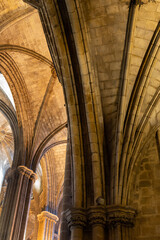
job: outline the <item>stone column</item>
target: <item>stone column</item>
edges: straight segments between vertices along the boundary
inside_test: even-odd
[[[10,240],[10,239],[14,240],[18,240],[23,238],[24,233],[27,219],[28,210],[30,202],[30,195],[32,188],[32,181],[35,180],[36,174],[30,169],[24,166],[19,166],[18,169],[11,169],[11,171],[8,177],[8,183],[7,190],[2,211],[0,222],[0,239]]]
[[[106,223],[106,208],[103,206],[93,206],[88,209],[88,217],[89,225],[91,225],[92,229],[92,240],[104,240],[105,238],[105,233],[104,231]]]
[[[80,208],[74,208],[67,210],[65,213],[66,219],[71,232],[71,236],[70,240],[83,240],[83,229],[86,225],[87,221],[86,217],[86,213],[84,209]],[[65,239],[68,240],[70,239]]]
[[[60,238],[62,240],[68,240],[69,238],[69,231],[66,220],[65,215],[65,211],[71,207],[72,202],[72,198],[71,189],[72,189],[71,185],[72,180],[71,173],[71,149],[69,135],[69,130],[68,132],[68,139],[66,155],[65,170],[64,182],[63,195],[63,201],[61,217],[61,221]]]
[[[39,224],[38,235],[38,240],[54,240],[54,237],[55,225],[59,219],[58,218],[57,216],[47,211],[44,211],[36,217],[38,217]]]
[[[134,239],[133,236],[132,230],[133,230],[135,214],[135,210],[131,208],[122,206],[108,206],[107,209],[107,219],[109,235],[109,240],[130,240]]]

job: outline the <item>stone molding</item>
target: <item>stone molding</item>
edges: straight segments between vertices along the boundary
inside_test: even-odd
[[[117,206],[112,205],[114,206],[107,206],[106,210],[107,214],[107,224],[110,225],[114,226],[119,225],[124,225],[129,227],[133,227],[134,225],[134,221],[136,214],[136,210],[129,207],[116,205]]]
[[[37,178],[37,174],[33,172],[34,171],[30,169],[25,166],[18,166],[18,170],[21,174],[26,176],[27,178],[33,180],[34,182]]]
[[[87,214],[89,225],[101,225],[105,226],[106,222],[106,208],[103,206],[92,206],[94,207],[90,207],[87,212]]]
[[[66,211],[65,210],[65,215],[69,228],[76,226],[77,227],[85,227],[87,222],[86,213],[85,209],[81,208],[73,208],[71,209],[70,209]]]
[[[42,211],[38,216],[37,214],[38,220],[39,221],[44,221],[42,220],[47,219],[54,222],[55,223],[60,219],[55,215],[47,211]]]

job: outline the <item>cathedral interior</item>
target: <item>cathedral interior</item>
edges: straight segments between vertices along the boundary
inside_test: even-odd
[[[0,0],[0,240],[151,240],[160,240],[160,83],[160,0]]]

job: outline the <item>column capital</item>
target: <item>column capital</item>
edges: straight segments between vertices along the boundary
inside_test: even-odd
[[[34,181],[37,179],[37,175],[34,171],[33,173],[33,170],[30,169],[25,166],[18,166],[18,170],[21,174],[26,176],[28,178]]]
[[[60,219],[55,215],[47,211],[42,211],[38,216],[37,214],[38,220],[39,221],[44,221],[42,220],[47,219],[54,222],[55,223]]]
[[[69,209],[65,211],[65,215],[69,228],[77,226],[75,227],[85,227],[87,222],[86,213],[85,209],[81,208],[71,208],[73,209]]]
[[[89,208],[87,212],[88,220],[90,225],[100,225],[105,226],[106,222],[106,207],[104,206],[93,206]]]
[[[127,206],[115,205],[110,205],[112,206],[107,206],[106,210],[107,214],[107,223],[110,225],[116,226],[117,225],[125,225],[129,227],[133,227],[134,225],[134,221],[136,214],[136,210]]]

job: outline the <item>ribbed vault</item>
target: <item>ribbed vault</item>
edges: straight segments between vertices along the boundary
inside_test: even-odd
[[[43,189],[41,195],[34,195],[40,205],[32,206],[32,223],[43,208],[58,213],[57,206],[61,206],[61,193],[63,186],[65,150],[67,141],[67,130],[69,140],[68,145],[67,172],[69,176],[66,181],[66,189],[70,189],[66,198],[73,199],[64,204],[67,208],[72,200],[72,207],[85,210],[97,205],[97,199],[102,199],[106,205],[127,206],[131,204],[142,209],[135,200],[136,196],[132,191],[141,193],[141,177],[151,176],[146,166],[152,165],[151,151],[155,158],[153,175],[153,182],[159,178],[155,175],[160,144],[159,130],[160,124],[160,17],[160,1],[138,0],[116,0],[112,1],[102,0],[53,0],[21,0],[11,1],[3,0],[0,4],[0,70],[6,78],[12,92],[15,103],[18,125],[22,132],[22,164],[35,171],[41,161]],[[88,238],[89,234],[86,229],[82,231]],[[157,191],[156,185],[152,184],[152,190]],[[141,170],[146,173],[141,175]]]

